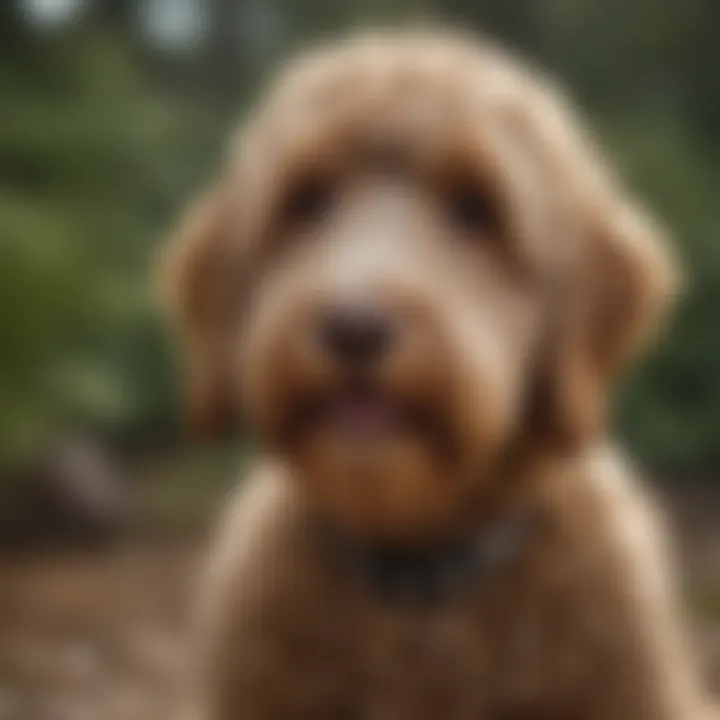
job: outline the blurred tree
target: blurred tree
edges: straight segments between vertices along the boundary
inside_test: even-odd
[[[689,60],[685,66],[685,72],[683,76],[685,92],[683,99],[690,111],[705,132],[714,137],[716,144],[720,142],[720,67],[720,43],[718,39],[720,31],[720,3],[716,0],[703,0],[699,5],[694,32],[688,47]]]
[[[437,14],[441,17],[448,17],[457,22],[481,29],[523,50],[532,57],[538,58],[542,53],[543,36],[542,27],[547,5],[541,0],[485,0],[478,2],[471,0],[439,0],[436,5]]]
[[[5,61],[0,70],[0,91],[3,97],[3,121],[0,130],[0,388],[0,461],[34,449],[55,427],[74,422],[138,429],[167,412],[170,371],[163,363],[162,344],[153,323],[147,277],[151,245],[177,194],[184,191],[207,149],[193,137],[210,120],[186,103],[160,95],[142,79],[138,64],[116,40],[79,27],[69,36],[46,37],[34,51],[34,63]]]

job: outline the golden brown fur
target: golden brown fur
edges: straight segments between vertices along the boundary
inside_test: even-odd
[[[657,512],[618,456],[604,445],[604,399],[611,381],[657,327],[675,283],[674,263],[660,232],[612,176],[549,82],[491,46],[437,33],[371,34],[313,53],[286,73],[243,129],[220,183],[193,207],[168,252],[165,275],[170,301],[188,342],[191,416],[203,429],[217,429],[240,404],[267,448],[226,514],[209,577],[203,616],[204,702],[209,720],[290,718],[396,720],[444,717],[450,720],[695,720],[706,712],[674,605],[674,589]],[[360,539],[418,544],[483,527],[528,507],[542,515],[546,530],[530,537],[514,562],[469,590],[451,595],[435,609],[388,605],[338,571],[308,531],[319,513]],[[342,372],[313,338],[325,309],[349,299],[373,299],[400,329],[400,339],[371,375],[387,406],[418,409],[433,421],[431,433],[400,422],[360,443],[326,419],[292,426],[293,411],[307,395],[335,392]]]

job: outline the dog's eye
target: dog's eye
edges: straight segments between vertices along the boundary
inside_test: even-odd
[[[333,197],[333,190],[331,182],[325,178],[319,178],[307,177],[297,182],[286,198],[283,214],[287,222],[294,225],[303,226],[315,225],[324,218],[332,205]]]
[[[446,210],[450,221],[455,228],[464,234],[473,235],[496,231],[499,224],[498,210],[494,198],[470,182],[460,182],[451,187],[446,197]]]

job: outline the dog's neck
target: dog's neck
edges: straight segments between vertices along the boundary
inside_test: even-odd
[[[538,525],[538,517],[528,512],[522,512],[507,517],[474,533],[430,544],[406,546],[379,542],[364,542],[337,529],[324,527],[324,541],[343,572],[349,573],[362,583],[368,591],[382,601],[390,604],[437,605],[483,584],[504,568],[510,566],[520,555],[531,540]]]
[[[390,604],[429,605],[441,604],[492,581],[505,570],[514,565],[531,546],[536,543],[548,523],[547,490],[558,473],[568,469],[533,458],[532,462],[520,462],[512,466],[515,471],[523,470],[519,476],[495,478],[491,486],[498,492],[484,494],[457,534],[407,545],[363,539],[331,524],[322,524],[322,542],[342,572],[348,573],[363,584],[368,591],[382,601]]]

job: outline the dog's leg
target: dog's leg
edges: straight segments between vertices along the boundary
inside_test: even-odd
[[[678,587],[673,575],[668,537],[661,512],[635,483],[616,467],[605,466],[603,485],[610,503],[602,552],[606,562],[603,584],[603,624],[608,630],[605,644],[606,658],[600,680],[603,689],[595,694],[595,707],[588,709],[591,720],[710,720],[713,716],[690,650],[690,644],[684,629]]]
[[[594,707],[589,708],[588,718],[592,720],[710,720],[715,717],[704,698],[689,654],[672,637],[676,630],[666,624],[650,629],[644,619],[636,617],[632,620],[628,619],[628,628],[631,622],[639,622],[640,626],[636,631],[628,629],[618,643],[616,659],[603,675],[602,689],[595,694]],[[657,608],[639,606],[635,612],[653,614]]]
[[[296,502],[291,489],[276,468],[264,467],[252,474],[226,512],[202,590],[199,635],[199,685],[197,692],[201,720],[273,720],[280,719],[345,720],[348,691],[339,684],[350,674],[342,671],[341,639],[342,623],[332,621],[345,615],[332,612],[339,601],[337,594],[320,584],[301,531],[302,508]]]

